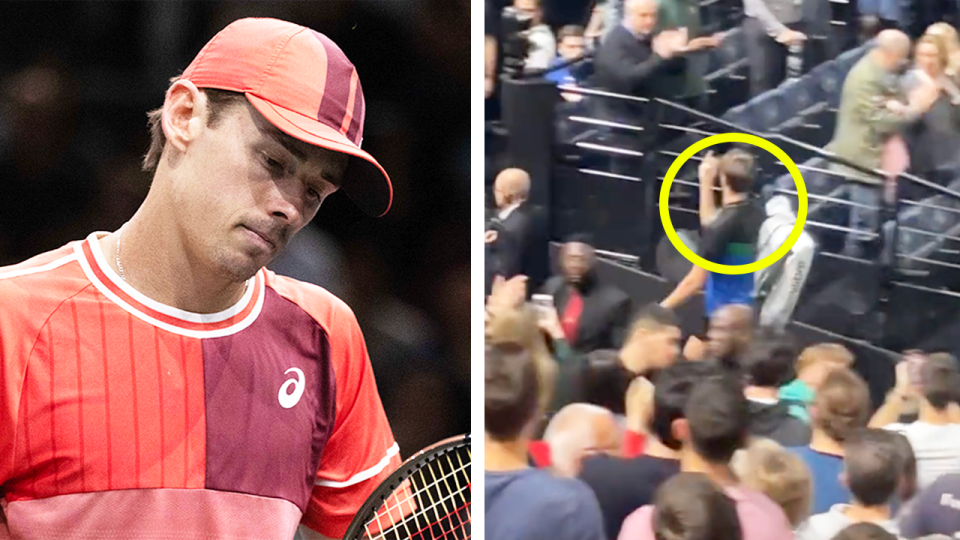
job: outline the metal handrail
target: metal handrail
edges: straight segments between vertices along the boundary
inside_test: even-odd
[[[616,93],[604,90],[600,90],[591,88],[585,88],[580,86],[563,84],[565,85],[558,85],[558,89],[562,92],[612,98],[645,103],[649,103],[652,99],[644,97]]]
[[[611,259],[630,264],[636,264],[639,262],[640,258],[634,255],[598,249],[596,249],[595,254],[599,257],[607,259]]]
[[[578,171],[585,174],[596,176],[600,176],[604,177],[637,182],[641,182],[643,180],[641,178],[624,175],[593,169],[579,168]]]
[[[645,131],[644,127],[610,121],[594,118],[579,116],[571,116],[567,118],[573,122],[621,129],[636,131]]]
[[[886,178],[886,173],[864,167],[840,157],[833,153],[812,145],[807,144],[785,136],[779,133],[761,132],[750,130],[726,120],[671,101],[660,98],[653,98],[654,102],[698,117],[705,120],[745,133],[766,139],[775,139],[807,150],[830,162],[839,164],[882,180]],[[908,173],[901,173],[898,177],[960,200],[960,192],[955,191]]]

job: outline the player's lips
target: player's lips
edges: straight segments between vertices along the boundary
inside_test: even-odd
[[[252,228],[241,225],[242,228],[250,234],[247,235],[264,245],[264,247],[270,250],[275,250],[277,245],[276,241],[268,235]]]

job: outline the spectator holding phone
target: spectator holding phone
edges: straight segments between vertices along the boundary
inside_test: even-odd
[[[947,353],[937,353],[926,357],[918,353],[912,353],[896,366],[896,382],[881,408],[876,412],[870,422],[870,427],[880,427],[903,434],[910,442],[916,456],[918,472],[918,486],[921,491],[943,474],[960,472],[960,423],[957,423],[956,394],[960,381],[956,359]],[[919,402],[918,420],[906,424],[898,422],[904,402],[915,397]]]

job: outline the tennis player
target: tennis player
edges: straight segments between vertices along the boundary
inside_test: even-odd
[[[264,268],[315,215],[326,197],[341,188],[365,211],[378,217],[390,209],[391,181],[375,159],[361,149],[365,103],[357,71],[334,42],[311,29],[274,19],[240,19],[213,37],[168,90],[162,108],[150,114],[154,140],[145,165],[155,171],[148,197],[133,217],[115,233],[98,233],[0,272],[0,539],[291,539],[299,527],[306,538],[340,538],[369,493],[399,465],[398,449],[384,413],[361,332],[350,308],[324,289],[273,274]]]
[[[719,157],[709,152],[699,166],[700,199],[699,212],[702,234],[699,250],[701,256],[709,261],[725,265],[745,265],[755,261],[760,229],[766,217],[764,207],[752,193],[754,181],[754,158],[744,150],[734,149]],[[722,307],[733,304],[752,305],[754,301],[754,274],[733,275],[710,272],[694,264],[688,274],[660,304],[665,307],[675,309],[701,290],[705,293],[705,313],[703,329],[705,334],[711,316]],[[716,208],[714,187],[719,183],[721,188],[721,208]]]

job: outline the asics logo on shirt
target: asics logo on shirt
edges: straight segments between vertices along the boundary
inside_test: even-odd
[[[281,406],[286,409],[290,409],[298,403],[302,396],[305,388],[304,373],[299,368],[293,367],[284,372],[285,375],[295,371],[296,378],[291,378],[285,381],[280,388],[278,395],[278,399]],[[293,386],[293,392],[290,391],[290,386]]]

